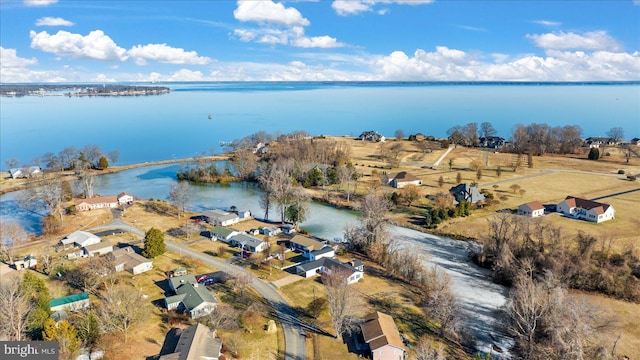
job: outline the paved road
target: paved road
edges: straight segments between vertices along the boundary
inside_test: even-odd
[[[285,341],[285,349],[284,360],[301,360],[305,359],[305,342],[304,331],[313,331],[322,333],[321,329],[314,328],[307,324],[305,324],[298,319],[293,309],[287,302],[275,289],[272,285],[254,277],[251,286],[267,300],[272,307],[275,314],[281,323],[283,328]],[[241,272],[247,272],[242,268],[212,257],[171,241],[165,240],[168,251],[176,251],[202,261],[220,270],[231,274]],[[145,232],[138,228],[126,223],[119,219],[115,219],[111,223],[89,229],[93,231],[123,230],[143,237]]]

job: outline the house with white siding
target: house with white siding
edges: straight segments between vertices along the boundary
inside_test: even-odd
[[[557,205],[557,212],[564,214],[565,216],[597,223],[610,220],[615,217],[615,210],[611,205],[594,201],[570,196],[566,196],[568,197]]]
[[[539,201],[533,201],[520,205],[517,210],[517,214],[528,217],[533,218],[544,215],[544,207]]]
[[[402,188],[408,185],[422,186],[421,180],[415,176],[405,171],[396,173],[392,173],[384,176],[384,180],[386,184],[391,186],[395,188]]]

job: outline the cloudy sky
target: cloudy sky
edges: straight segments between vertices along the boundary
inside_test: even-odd
[[[640,80],[640,0],[564,1],[541,0],[537,1],[370,0],[276,1],[267,0],[237,1],[188,1],[0,0],[0,82],[221,81],[587,81]]]

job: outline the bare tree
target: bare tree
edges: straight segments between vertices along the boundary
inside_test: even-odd
[[[120,155],[120,151],[118,150],[111,150],[107,155],[108,160],[109,158],[109,163],[114,166],[118,162]]]
[[[131,327],[145,316],[145,307],[140,305],[142,295],[140,291],[122,285],[110,286],[101,294],[102,303],[97,310],[97,314],[100,319],[103,330],[107,332],[120,332],[124,337],[124,342],[127,343],[128,333]]]
[[[241,148],[233,153],[233,156],[231,160],[231,164],[235,170],[238,177],[244,180],[248,179],[251,175],[255,172],[257,163],[257,156],[250,150],[245,148]]]
[[[331,322],[334,328],[336,339],[340,336],[345,328],[345,321],[349,318],[353,316],[360,305],[360,298],[350,288],[347,280],[351,274],[347,269],[337,268],[333,268],[331,272],[326,272],[322,273],[322,282],[325,287],[327,295],[327,300],[330,314],[332,319]]]
[[[3,278],[0,282],[0,338],[5,338],[5,340],[18,341],[26,340],[26,331],[28,323],[27,320],[32,309],[32,303],[29,296],[21,289],[19,277],[12,277],[8,278]]]
[[[207,317],[206,319],[210,327],[216,329],[234,329],[238,327],[239,311],[235,309],[231,306],[226,304],[219,304]]]
[[[440,328],[439,336],[444,338],[449,334],[453,335],[460,319],[460,308],[450,287],[451,281],[450,277],[443,271],[438,269],[434,264],[426,273],[423,277],[422,287],[425,297],[423,302],[426,313],[439,322]]]
[[[615,143],[617,143],[624,139],[624,129],[621,127],[613,127],[606,133],[609,138]]]
[[[101,149],[98,145],[94,144],[89,144],[82,148],[80,152],[84,157],[92,168],[97,168],[99,160],[103,153]]]
[[[186,208],[191,198],[191,195],[189,189],[189,183],[186,181],[180,181],[175,183],[170,186],[168,198],[170,202],[174,204],[178,210],[177,214],[178,218],[182,217],[186,213]]]
[[[444,184],[444,180],[443,176],[440,176],[437,182],[439,187],[441,188]]]
[[[62,170],[62,166],[59,159],[56,155],[51,152],[47,152],[42,156],[41,160],[45,167],[51,170]]]
[[[496,135],[498,133],[490,122],[483,122],[480,124],[479,133],[480,131],[480,136],[485,138]]]
[[[347,163],[347,164],[338,168],[338,177],[341,184],[347,182],[346,192],[347,198],[347,202],[350,202],[350,196],[352,192],[351,187],[351,183],[354,179],[355,173],[356,175],[356,170],[352,163]]]
[[[294,168],[293,161],[288,159],[280,158],[279,159],[265,167],[261,168],[259,179],[259,182],[264,192],[269,194],[268,206],[272,200],[277,206],[281,216],[281,222],[284,223],[286,207],[289,203],[291,191],[293,184],[292,176]],[[265,201],[261,201],[262,205],[267,205]],[[264,208],[268,212],[268,207]]]
[[[86,168],[82,168],[77,172],[81,187],[84,194],[85,198],[92,198],[94,195],[94,190],[95,177],[93,173],[90,169]]]
[[[13,264],[15,254],[13,253],[16,246],[26,242],[28,238],[28,234],[20,224],[16,222],[6,222],[0,220],[0,260],[6,261],[10,264]]]
[[[416,201],[422,197],[420,190],[416,185],[411,184],[406,186],[401,190],[400,196],[403,201],[406,202],[408,207],[410,207],[412,203]]]
[[[446,357],[444,353],[444,348],[441,344],[436,348],[429,338],[423,336],[418,342],[414,349],[414,355],[416,360],[446,360]]]
[[[232,275],[234,285],[240,292],[240,298],[244,298],[244,293],[247,288],[252,285],[253,279],[253,275],[247,272],[243,271],[239,271]]]
[[[18,167],[20,163],[20,162],[17,158],[13,157],[6,160],[5,163],[9,169],[13,169]]]
[[[50,215],[57,216],[60,222],[62,223],[64,210],[62,206],[63,198],[61,184],[54,179],[49,178],[45,178],[38,187],[28,188],[16,195],[16,199],[20,205],[22,207],[31,211],[35,211],[40,210],[44,206]]]
[[[58,158],[63,169],[71,169],[75,167],[78,157],[78,150],[72,146],[66,147],[58,153]]]
[[[404,139],[406,136],[404,130],[400,129],[397,129],[395,132],[395,138],[399,140]]]

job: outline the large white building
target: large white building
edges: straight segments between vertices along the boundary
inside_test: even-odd
[[[557,212],[561,213],[567,216],[575,218],[598,223],[613,219],[615,216],[615,210],[611,205],[594,201],[570,196],[566,196],[568,197],[557,205]]]

